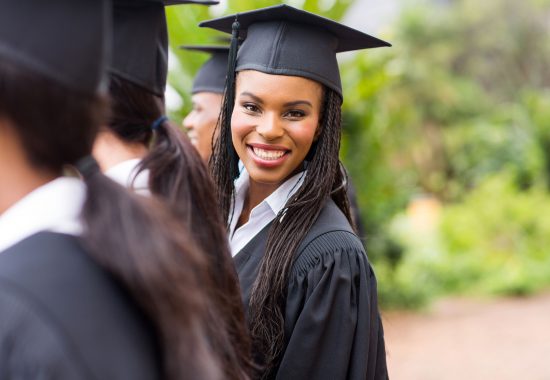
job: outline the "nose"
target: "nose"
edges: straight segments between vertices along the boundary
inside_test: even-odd
[[[192,111],[183,119],[182,124],[185,129],[185,130],[189,130],[193,129],[193,112],[195,111]]]
[[[283,136],[285,132],[283,127],[277,115],[273,114],[266,114],[265,116],[256,127],[256,130],[265,140],[270,141],[275,140]]]

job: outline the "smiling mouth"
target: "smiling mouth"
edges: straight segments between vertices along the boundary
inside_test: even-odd
[[[259,158],[263,160],[270,161],[274,161],[279,159],[283,157],[289,151],[285,150],[264,149],[254,146],[249,146],[255,155]]]

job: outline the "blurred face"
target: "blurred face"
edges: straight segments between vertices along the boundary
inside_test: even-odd
[[[317,135],[320,119],[323,91],[322,86],[316,82],[301,77],[265,74],[257,71],[243,71],[238,74],[236,86],[236,100],[231,122],[233,144],[252,181],[265,185],[271,185],[276,188],[300,168]]]
[[[208,161],[212,152],[212,138],[220,111],[222,104],[222,95],[216,93],[202,92],[192,95],[192,101],[193,109],[183,121],[183,126],[187,129],[189,137],[192,143],[198,151],[204,161]]]

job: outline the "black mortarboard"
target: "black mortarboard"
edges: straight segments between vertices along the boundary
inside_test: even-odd
[[[164,6],[182,4],[196,4],[209,5],[216,4],[220,1],[180,0],[113,0],[114,8],[114,34],[113,61],[111,67],[111,72],[162,97],[165,91],[168,67],[168,36]]]
[[[336,53],[391,45],[384,41],[329,19],[283,4],[202,22],[199,26],[211,28],[231,34],[234,21],[237,20],[239,25],[239,37],[246,37],[239,50],[236,65],[236,71],[251,69],[271,74],[300,76],[315,80],[342,94],[341,81],[336,57]]]
[[[0,0],[0,55],[8,60],[47,77],[73,90],[84,93],[93,94],[105,89],[104,74],[109,57],[111,18],[110,2],[103,0]]]
[[[182,48],[187,50],[203,52],[211,54],[211,58],[203,64],[197,73],[193,82],[192,92],[193,94],[201,92],[210,92],[224,94],[225,81],[227,72],[228,60],[229,46],[201,45],[197,45],[195,46],[182,46]]]

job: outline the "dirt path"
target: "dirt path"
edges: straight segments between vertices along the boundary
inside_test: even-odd
[[[390,376],[394,380],[550,380],[550,292],[536,297],[521,299],[479,300],[451,299],[437,303],[430,312],[422,314],[388,312],[383,314]]]

